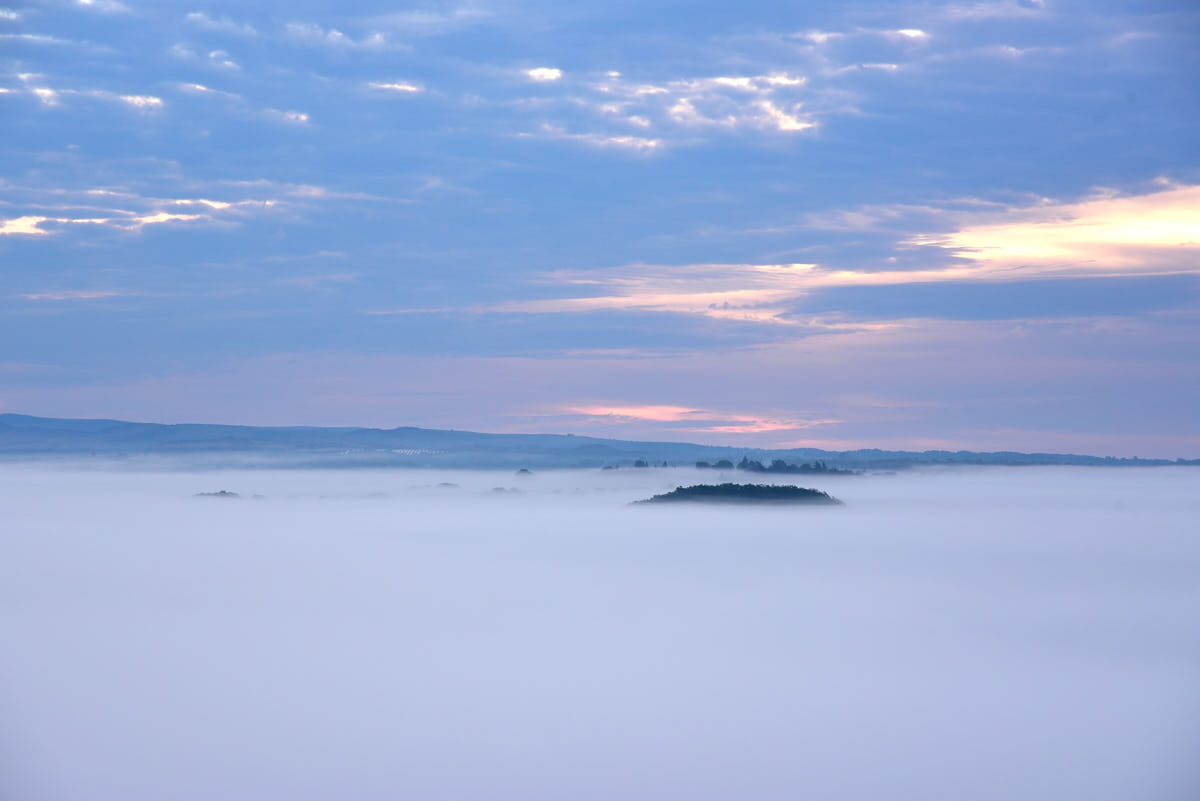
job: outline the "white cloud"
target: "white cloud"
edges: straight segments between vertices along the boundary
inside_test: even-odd
[[[803,77],[795,77],[785,73],[772,73],[757,79],[771,86],[780,86],[797,87],[805,85],[807,79]]]
[[[214,89],[203,84],[195,83],[180,83],[175,85],[179,91],[200,96],[213,97],[219,97],[232,100],[242,100],[241,96],[235,93]]]
[[[0,220],[0,235],[20,235],[41,236],[51,233],[39,226],[51,219],[43,216],[23,216],[5,220]]]
[[[0,41],[16,41],[30,44],[53,45],[82,45],[80,43],[54,36],[44,34],[22,33],[6,33],[0,35]]]
[[[952,4],[938,9],[941,15],[953,21],[980,21],[996,19],[1040,16],[1046,12],[1044,0],[1024,0],[1024,2],[1013,2],[1009,0],[992,0],[994,1],[962,4]]]
[[[263,113],[272,118],[280,122],[293,125],[306,125],[310,122],[310,118],[307,113],[293,110],[283,110],[268,108]]]
[[[442,10],[429,9],[400,11],[371,17],[370,22],[376,26],[418,35],[434,35],[475,24],[491,16],[493,12],[477,3],[469,3]]]
[[[770,100],[763,100],[758,103],[768,121],[781,132],[796,132],[808,130],[815,127],[815,123],[797,116],[798,103],[791,113],[785,111],[777,107]]]
[[[21,14],[15,10],[7,8],[0,8],[0,20],[9,21],[17,21],[21,19]]]
[[[146,110],[163,108],[164,103],[160,97],[146,95],[120,95],[119,100],[133,107]]]
[[[294,41],[304,44],[349,49],[361,48],[368,49],[383,49],[391,46],[386,33],[380,32],[369,33],[357,40],[334,28],[326,29],[317,24],[292,22],[285,25],[285,35]]]
[[[118,216],[89,218],[25,216],[7,220],[0,220],[0,235],[46,235],[57,232],[40,227],[46,223],[55,223],[66,226],[75,225],[98,225],[130,231],[140,230],[143,226],[172,222],[183,222],[212,219],[206,215],[198,214],[176,214],[163,211],[142,213],[118,212]]]
[[[76,5],[81,8],[88,10],[106,14],[117,14],[130,13],[132,10],[129,6],[117,0],[76,0]]]
[[[203,12],[190,12],[183,17],[186,22],[202,29],[249,37],[257,36],[257,31],[250,23],[239,23],[227,17],[215,18]]]
[[[815,30],[793,34],[794,38],[802,39],[813,44],[822,45],[844,37],[845,33],[835,32],[830,32]]]
[[[220,68],[234,70],[240,70],[240,65],[226,51],[218,49],[209,52],[207,57],[210,63]]]
[[[189,46],[182,43],[174,43],[167,51],[169,55],[182,61],[193,61],[202,63],[208,66],[228,70],[239,70],[240,66],[229,53],[221,49],[211,50],[203,57]]]
[[[651,153],[661,148],[663,144],[661,140],[627,135],[613,135],[601,133],[571,133],[559,126],[543,123],[538,134],[519,134],[518,136],[529,138],[539,138],[575,141],[601,148],[614,148],[630,150],[642,154]]]
[[[406,94],[414,94],[423,92],[424,88],[417,84],[405,81],[395,81],[391,82],[372,82],[368,84],[371,89]]]
[[[598,112],[605,114],[620,114],[627,122],[644,127],[657,126],[659,122],[690,128],[748,129],[793,134],[816,128],[816,120],[797,99],[807,86],[807,77],[779,71],[756,75],[723,75],[673,80],[662,84],[646,84],[627,82],[613,76],[589,87],[605,98],[591,106]]]
[[[53,89],[46,87],[34,87],[30,90],[44,105],[51,106],[59,105],[59,92]]]
[[[551,82],[556,81],[562,78],[563,74],[561,69],[550,67],[540,67],[536,68],[531,68],[524,71],[525,75],[531,80],[539,82]]]

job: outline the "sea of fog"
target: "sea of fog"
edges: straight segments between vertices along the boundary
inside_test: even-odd
[[[13,801],[673,800],[1052,801],[1194,801],[1200,792],[1200,468],[978,468],[849,477],[793,477],[845,500],[845,507],[629,506],[634,499],[720,476],[688,469],[548,472],[522,478],[509,471],[137,471],[6,465],[0,475],[0,797]],[[240,498],[193,497],[222,489]]]

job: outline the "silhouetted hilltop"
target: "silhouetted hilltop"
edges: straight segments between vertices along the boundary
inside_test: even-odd
[[[904,452],[871,449],[837,452],[809,448],[774,450],[699,445],[690,443],[627,441],[561,434],[498,434],[400,427],[394,429],[298,427],[263,427],[196,424],[159,424],[104,420],[55,419],[0,413],[0,460],[95,458],[109,460],[171,458],[211,466],[262,467],[429,467],[535,469],[578,467],[689,467],[702,461],[720,469],[733,469],[738,458],[747,463],[750,472],[777,473],[833,473],[838,471],[899,469],[920,465],[1096,465],[1143,466],[1177,464],[1200,464],[1200,460],[1137,459],[1038,453],[946,451]],[[786,469],[774,468],[781,461]]]
[[[717,485],[697,485],[677,488],[671,492],[654,496],[634,503],[639,504],[685,502],[767,504],[799,504],[842,505],[841,501],[819,490],[787,485],[769,485],[724,483]]]

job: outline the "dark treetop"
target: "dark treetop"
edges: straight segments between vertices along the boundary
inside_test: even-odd
[[[691,502],[765,504],[801,504],[842,505],[841,501],[819,490],[787,485],[768,485],[724,483],[717,485],[697,485],[677,488],[671,492],[654,496],[649,499],[634,502],[639,504],[650,503]]]

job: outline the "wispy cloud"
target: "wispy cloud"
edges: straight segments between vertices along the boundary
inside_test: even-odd
[[[411,35],[437,35],[480,23],[493,18],[493,11],[482,3],[462,3],[455,5],[399,11],[370,17],[369,22],[373,25]]]
[[[393,46],[386,33],[380,31],[370,32],[356,39],[335,28],[326,28],[314,23],[291,22],[284,25],[285,36],[291,40],[302,44],[322,46],[344,49],[385,49]]]
[[[228,100],[239,101],[243,100],[242,96],[236,93],[212,88],[206,85],[198,83],[180,83],[175,85],[178,90],[185,93],[195,95],[214,98],[222,98]]]
[[[943,6],[937,10],[937,14],[948,20],[973,22],[1012,18],[1035,18],[1049,13],[1044,0],[1020,0],[1016,2],[1009,0],[990,0],[986,2],[966,3],[953,3]]]
[[[145,95],[117,95],[117,99],[126,104],[133,107],[145,110],[162,108],[164,104],[163,100],[157,96]]]
[[[253,25],[246,23],[239,23],[226,16],[216,18],[204,12],[190,12],[184,16],[184,20],[189,24],[205,30],[247,37],[257,36],[258,32]]]
[[[188,45],[181,43],[177,43],[168,48],[168,54],[177,59],[183,61],[200,63],[208,67],[231,71],[237,71],[241,69],[240,65],[227,51],[220,49],[209,50],[204,56]]]
[[[76,0],[75,5],[80,8],[91,11],[104,14],[125,14],[132,13],[133,9],[129,6],[117,0]]]
[[[263,110],[263,114],[270,119],[290,125],[304,126],[310,124],[310,118],[307,113],[294,110],[282,110],[271,108]]]
[[[43,76],[24,74],[19,76],[25,85],[23,91],[37,98],[40,103],[46,106],[60,106],[64,97],[92,98],[117,103],[142,111],[154,111],[162,109],[165,104],[162,98],[154,95],[142,94],[126,94],[105,90],[92,89],[58,88],[41,85]]]
[[[611,134],[591,132],[575,133],[549,123],[543,123],[537,133],[525,133],[517,134],[518,137],[573,141],[600,148],[613,148],[627,150],[642,154],[652,153],[664,145],[661,139],[619,134]]]
[[[382,81],[370,82],[368,85],[370,89],[386,92],[402,94],[416,94],[424,92],[424,87],[416,83],[399,80],[394,81]]]
[[[162,211],[142,214],[128,214],[120,216],[85,218],[37,216],[26,216],[0,221],[0,235],[31,235],[38,236],[56,233],[58,228],[42,228],[46,224],[62,226],[103,226],[130,231],[139,230],[146,226],[165,223],[186,222],[209,219],[207,215],[199,214],[179,214]]]
[[[566,407],[559,409],[556,415],[581,417],[596,423],[605,424],[637,422],[663,424],[680,431],[715,433],[758,433],[802,430],[842,422],[831,418],[803,418],[748,414],[672,405],[645,405],[592,404]]]
[[[37,293],[29,293],[21,294],[24,299],[35,301],[97,300],[121,296],[130,294],[117,290],[64,290],[62,291],[52,291]]]
[[[1156,192],[1129,197],[1101,196],[1070,204],[1048,203],[996,212],[953,212],[944,216],[957,225],[950,233],[910,235],[897,244],[902,248],[927,249],[935,266],[914,268],[836,269],[813,264],[730,264],[636,265],[600,270],[559,270],[544,276],[545,283],[598,294],[503,302],[470,311],[534,314],[584,313],[602,311],[651,312],[697,315],[720,320],[794,326],[812,331],[851,330],[858,325],[835,318],[797,314],[799,303],[811,291],[841,287],[896,286],[913,284],[1030,281],[1060,278],[1200,274],[1200,186],[1176,186]]]

